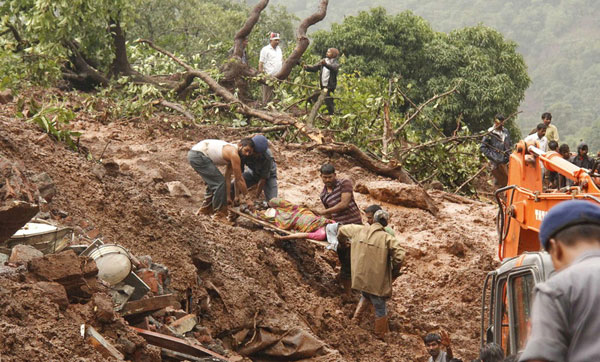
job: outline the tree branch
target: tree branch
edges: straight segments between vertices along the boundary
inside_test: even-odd
[[[310,127],[312,127],[315,119],[318,113],[319,108],[320,108],[324,101],[327,94],[327,90],[321,90],[321,91],[317,100],[314,104],[308,117],[306,121],[306,124]]]
[[[260,17],[261,12],[265,9],[269,2],[269,0],[261,0],[255,5],[243,26],[238,31],[235,35],[234,40],[234,50],[232,55],[241,58],[243,54],[243,40],[248,37],[256,23],[257,23]]]
[[[187,118],[190,120],[194,121],[195,119],[194,115],[184,107],[182,105],[164,100],[161,100],[156,103],[168,108],[172,109],[181,113]]]
[[[433,97],[429,99],[425,102],[418,106],[414,113],[405,120],[399,128],[394,131],[394,136],[398,136],[401,131],[405,128],[407,124],[411,121],[430,103],[436,100],[444,97],[457,91],[457,87],[460,85],[460,81],[458,84],[454,86],[451,90],[438,95],[434,95]]]
[[[378,174],[396,179],[404,183],[413,184],[414,182],[408,173],[399,165],[398,165],[393,161],[387,164],[375,160],[367,155],[356,146],[351,144],[339,143],[318,145],[316,148],[322,151],[338,153],[348,155],[355,159],[357,161],[364,167]]]
[[[308,47],[310,42],[306,34],[308,27],[309,27],[324,19],[326,15],[328,3],[328,0],[320,0],[319,7],[317,11],[302,21],[298,27],[297,36],[297,44],[291,55],[286,59],[280,71],[274,76],[278,79],[282,80],[287,78],[291,72],[294,66],[298,65],[302,56]]]
[[[470,182],[482,172],[484,171],[487,166],[487,163],[486,163],[471,177],[468,179],[455,190],[454,193],[458,193],[459,189],[460,190],[466,185]]]

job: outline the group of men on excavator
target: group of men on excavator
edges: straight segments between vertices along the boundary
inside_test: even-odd
[[[533,305],[531,309],[530,328],[525,349],[516,355],[509,357],[516,361],[542,362],[557,361],[600,361],[600,315],[594,311],[600,301],[600,206],[597,198],[591,196],[590,200],[572,200],[564,201],[553,207],[544,215],[539,231],[540,249],[546,251],[550,254],[555,271],[546,281],[535,285]],[[587,144],[581,143],[577,149],[577,154],[572,155],[567,144],[560,145],[556,127],[550,124],[552,117],[550,113],[543,113],[542,121],[530,135],[524,139],[527,144],[535,140],[541,152],[556,151],[565,159],[583,169],[594,178],[597,173],[600,163],[589,157]],[[506,186],[508,177],[507,166],[512,148],[509,132],[503,127],[504,117],[498,115],[488,133],[482,141],[481,150],[489,160],[496,187],[500,188]],[[564,176],[543,170],[545,174],[543,188],[547,190],[569,186],[571,181]]]
[[[552,124],[552,114],[548,112],[544,112],[541,117],[542,122],[537,125],[523,141],[528,142],[537,141],[542,151],[554,151],[558,152],[567,160],[580,167],[588,169],[595,174],[600,170],[600,151],[598,154],[598,161],[588,156],[589,151],[588,146],[584,141],[579,144],[575,155],[571,154],[568,143],[564,143],[559,146],[559,135],[557,127]],[[483,137],[480,148],[481,151],[489,161],[490,171],[494,179],[494,187],[501,188],[507,185],[508,179],[508,166],[509,158],[513,146],[508,128],[504,127],[505,119],[503,115],[497,114],[494,120],[494,125],[488,129],[488,133]],[[559,189],[572,184],[569,180],[555,172],[544,172],[544,184],[547,189]]]

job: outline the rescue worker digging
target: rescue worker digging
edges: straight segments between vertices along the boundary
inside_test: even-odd
[[[341,243],[349,240],[351,245],[351,274],[352,288],[361,291],[361,298],[356,310],[354,320],[368,307],[369,302],[373,304],[375,312],[375,335],[382,340],[389,330],[386,301],[392,294],[392,280],[397,276],[405,255],[405,251],[400,245],[399,241],[384,230],[389,220],[389,214],[383,210],[379,210],[374,215],[374,223],[370,225],[348,225],[340,226],[338,233]]]

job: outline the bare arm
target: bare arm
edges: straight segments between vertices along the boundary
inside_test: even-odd
[[[261,73],[263,72],[264,66],[263,62],[260,62],[259,60],[258,67],[258,72]]]
[[[329,215],[345,210],[349,205],[352,199],[352,193],[350,192],[345,192],[341,193],[341,199],[339,203],[332,207],[324,210],[320,213],[324,215]]]
[[[261,178],[257,184],[256,189],[255,199],[259,199],[262,192],[266,183],[266,179],[262,178]]]
[[[227,199],[228,202],[231,201],[231,189],[230,191],[231,185],[231,174],[232,172],[230,164],[228,164],[226,168],[225,174],[224,176],[225,180],[225,184]],[[236,188],[236,197],[237,195],[237,186]]]
[[[230,167],[232,172],[234,176],[234,180],[236,187],[241,193],[243,195],[247,194],[247,187],[244,179],[242,175],[241,166],[241,161],[236,147],[229,145],[225,145],[223,148],[223,158],[229,163],[227,167]]]
[[[309,234],[310,233],[296,233],[292,234],[283,236],[275,234],[274,237],[275,239],[282,240],[302,239],[304,239],[308,238]]]

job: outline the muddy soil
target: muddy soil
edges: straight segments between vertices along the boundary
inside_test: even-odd
[[[485,274],[497,265],[494,218],[496,210],[493,205],[475,201],[461,203],[448,201],[443,191],[429,192],[439,209],[436,217],[424,210],[383,203],[392,215],[392,226],[409,253],[402,274],[394,283],[393,296],[389,303],[391,332],[386,343],[372,336],[373,323],[370,317],[358,325],[349,322],[356,303],[343,303],[335,277],[339,267],[334,253],[304,241],[276,242],[270,232],[244,224],[226,225],[207,216],[195,214],[203,196],[204,184],[187,162],[186,153],[199,140],[206,138],[240,139],[248,134],[222,126],[178,126],[183,117],[157,111],[149,120],[123,120],[103,117],[111,104],[96,102],[93,109],[79,95],[55,92],[54,96],[62,98],[66,106],[77,111],[77,118],[71,127],[83,133],[80,141],[92,157],[71,151],[42,133],[37,126],[14,118],[17,99],[0,109],[0,156],[21,163],[29,175],[47,172],[55,184],[57,192],[50,202],[41,206],[42,210],[65,225],[74,227],[80,237],[102,237],[105,242],[122,244],[137,255],[150,255],[154,262],[167,265],[171,278],[171,287],[184,298],[192,295],[190,310],[198,314],[199,321],[224,348],[231,348],[231,335],[241,329],[258,326],[288,329],[299,327],[313,334],[337,352],[327,359],[351,361],[425,361],[427,357],[421,338],[428,332],[449,331],[455,356],[468,360],[475,358],[478,350],[480,291]],[[41,310],[25,317],[26,312],[0,313],[0,339],[17,338],[7,333],[20,317],[19,333],[28,337],[17,339],[23,348],[53,351],[55,345],[62,346],[51,357],[57,360],[100,360],[100,355],[74,336],[79,333],[80,314],[72,312],[86,305],[71,305],[65,310]],[[324,162],[334,163],[340,177],[347,177],[360,182],[394,182],[366,171],[347,158],[288,147],[274,138],[274,154],[277,162],[280,196],[297,203],[316,206],[322,185],[317,168]],[[191,196],[170,193],[166,183],[179,181],[190,190]],[[18,96],[43,102],[49,90],[35,89]],[[44,300],[43,294],[35,292],[23,296],[23,308]],[[360,208],[379,202],[366,195],[354,193]],[[0,275],[0,294],[8,283],[18,290],[18,281],[2,281]],[[23,360],[21,355],[0,355],[8,360]]]

